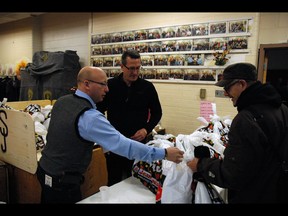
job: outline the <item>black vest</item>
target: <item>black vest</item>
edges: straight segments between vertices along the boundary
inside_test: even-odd
[[[40,166],[48,173],[52,175],[61,175],[66,172],[77,172],[83,174],[86,170],[91,160],[94,143],[86,140],[80,137],[78,129],[78,121],[81,114],[92,107],[89,101],[76,95],[70,94],[59,98],[54,105],[51,114],[51,118],[48,130],[47,139],[47,143],[42,152],[42,156],[39,162]]]

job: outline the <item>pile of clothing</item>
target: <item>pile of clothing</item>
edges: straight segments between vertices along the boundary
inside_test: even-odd
[[[35,126],[35,137],[36,149],[37,151],[41,151],[44,147],[45,146],[47,141],[46,140],[47,131],[49,126],[50,120],[51,115],[52,105],[47,105],[44,107],[39,106],[41,105],[35,104],[30,104],[22,110],[18,110],[18,111],[25,112],[30,114],[34,122]],[[11,110],[15,110],[15,109],[7,105],[6,104],[7,100],[6,98],[1,102],[0,103],[0,108]]]

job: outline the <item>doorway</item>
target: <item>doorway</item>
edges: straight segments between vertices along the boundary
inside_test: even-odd
[[[259,49],[258,72],[258,79],[263,83],[269,83],[273,85],[277,90],[281,96],[284,104],[288,105],[288,43],[282,43],[280,44],[261,44]]]

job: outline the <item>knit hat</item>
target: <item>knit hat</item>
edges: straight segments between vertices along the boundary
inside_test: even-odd
[[[224,69],[223,74],[223,78],[214,85],[222,87],[229,85],[232,82],[237,79],[240,79],[248,81],[256,81],[257,79],[257,71],[255,66],[249,63],[236,63],[231,65],[230,65]]]

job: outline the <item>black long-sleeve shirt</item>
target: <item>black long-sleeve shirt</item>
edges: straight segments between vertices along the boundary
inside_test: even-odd
[[[123,74],[118,75],[120,76],[108,80],[109,91],[103,101],[97,104],[97,109],[103,113],[107,112],[107,118],[114,127],[124,135],[127,137],[131,137],[138,129],[145,128],[149,134],[153,129],[159,122],[162,116],[162,110],[158,95],[156,90],[153,84],[146,80],[139,78],[128,87],[123,80]]]

